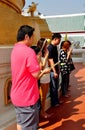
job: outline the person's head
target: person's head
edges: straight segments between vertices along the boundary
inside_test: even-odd
[[[37,43],[37,48],[38,46],[41,50],[42,48],[42,55],[44,55],[44,53],[47,48],[48,43],[46,39],[44,38],[40,38],[42,39],[39,39]]]
[[[68,50],[70,48],[71,44],[72,43],[68,40],[64,41],[62,41],[61,44],[60,48],[63,49]]]
[[[52,36],[52,43],[55,45],[59,45],[60,41],[61,41],[61,37],[62,37],[60,33],[53,33]]]
[[[42,52],[41,52],[39,47],[35,46],[31,46],[31,48],[35,51],[38,61],[40,62],[42,54]]]
[[[40,52],[40,48],[36,46],[31,46],[31,48],[35,51],[36,55]]]
[[[22,25],[19,29],[17,35],[17,39],[18,43],[20,41],[25,41],[27,45],[28,44],[31,45],[33,41],[33,33],[35,29],[33,27],[26,25]]]

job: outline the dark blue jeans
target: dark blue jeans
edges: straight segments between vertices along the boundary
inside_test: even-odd
[[[59,78],[54,78],[54,73],[52,72],[50,72],[50,91],[51,101],[51,105],[54,106],[57,104],[59,104],[58,90],[59,84]]]

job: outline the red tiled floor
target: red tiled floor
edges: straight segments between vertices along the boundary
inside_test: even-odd
[[[71,88],[70,86],[71,91],[70,92],[71,96],[68,98],[64,98],[64,103],[58,107],[53,107],[51,108],[46,112],[54,114],[50,117],[52,118],[46,119],[40,119],[40,123],[39,123],[42,128],[44,128],[44,130],[85,130],[85,65],[84,65],[80,63],[76,63],[75,66],[76,67],[75,71],[71,73],[70,82]]]

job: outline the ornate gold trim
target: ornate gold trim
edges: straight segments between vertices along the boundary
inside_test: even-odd
[[[0,2],[4,3],[9,6],[13,9],[17,11],[16,12],[20,13],[21,15],[21,11],[18,6],[14,5],[13,3],[8,0],[0,0]],[[24,2],[24,0],[22,1]],[[23,3],[23,4],[24,4],[25,3]]]
[[[23,1],[23,7],[25,4],[25,0],[21,0]]]
[[[7,104],[11,103],[11,101],[9,92],[11,89],[12,81],[10,77],[6,80],[4,88],[4,101],[5,105],[9,105]],[[10,89],[10,90],[9,91],[9,89]]]

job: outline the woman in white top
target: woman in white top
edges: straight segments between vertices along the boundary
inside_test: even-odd
[[[40,79],[40,88],[41,102],[41,110],[40,115],[44,118],[48,118],[50,115],[46,113],[45,108],[45,103],[48,91],[49,91],[50,76],[50,74],[48,73],[44,74]],[[48,68],[48,55],[49,53],[47,49],[48,43],[46,39],[44,38],[42,38],[38,41],[37,46],[41,49],[42,53],[41,62],[41,66],[42,70],[46,68]]]

